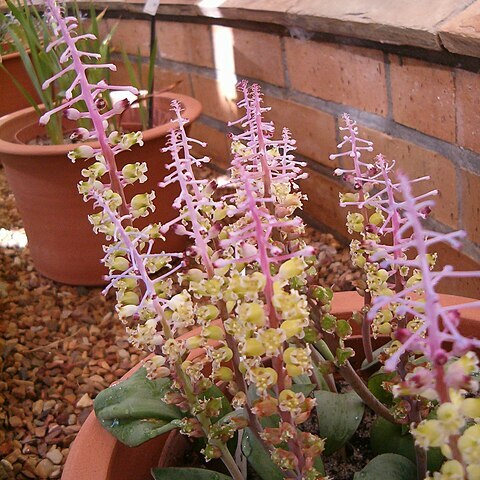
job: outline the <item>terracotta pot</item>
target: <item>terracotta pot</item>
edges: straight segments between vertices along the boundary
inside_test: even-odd
[[[13,112],[29,107],[30,103],[18,89],[7,72],[0,68],[0,117]],[[38,103],[40,103],[39,98],[27,72],[25,69],[19,53],[13,53],[1,56],[1,62],[6,69],[22,86],[32,97]]]
[[[47,277],[59,282],[76,285],[100,285],[105,283],[104,276],[107,272],[100,260],[104,254],[102,248],[104,235],[95,235],[87,218],[92,211],[92,202],[84,202],[77,190],[77,184],[82,179],[81,170],[87,163],[79,161],[73,164],[66,155],[75,145],[28,145],[29,141],[44,133],[44,129],[38,125],[38,116],[32,107],[0,118],[0,159],[3,163],[8,183],[14,194],[17,206],[23,220],[33,261],[38,271]],[[147,182],[126,187],[127,200],[137,193],[156,190],[157,197],[154,202],[156,209],[148,218],[139,220],[135,223],[140,229],[152,222],[165,222],[174,218],[176,214],[171,205],[178,192],[178,186],[174,184],[160,190],[157,186],[167,172],[164,164],[171,161],[169,154],[160,152],[166,141],[166,135],[174,124],[170,122],[170,101],[177,98],[184,106],[184,114],[192,123],[200,114],[201,106],[198,101],[185,95],[165,93],[155,99],[155,109],[160,125],[143,132],[144,147],[135,146],[131,151],[123,152],[116,157],[119,170],[127,163],[146,161],[148,166]],[[181,251],[185,248],[186,238],[172,234],[160,248],[170,251]],[[93,147],[99,144],[90,143]]]
[[[183,458],[189,443],[184,436],[174,431],[149,441],[139,447],[133,448],[125,447],[101,427],[93,412],[92,412],[78,434],[71,447],[61,480],[151,480],[150,469],[157,466],[164,467],[171,467],[177,465]],[[363,299],[355,292],[335,293],[332,305],[332,313],[340,317],[349,317],[353,311],[359,310],[363,304]],[[478,337],[480,330],[480,308],[462,309],[462,319],[459,330],[466,336]],[[450,295],[440,295],[441,302],[444,306],[476,301],[469,298]],[[139,365],[126,374],[124,378],[130,377],[141,365]],[[191,331],[188,336],[193,335],[196,331]]]

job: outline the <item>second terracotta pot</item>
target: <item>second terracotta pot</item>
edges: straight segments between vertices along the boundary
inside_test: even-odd
[[[13,112],[29,107],[30,103],[18,89],[11,77],[12,77],[31,95],[33,99],[39,103],[39,98],[21,59],[19,53],[11,53],[1,56],[1,62],[5,70],[0,67],[0,117]]]
[[[82,179],[81,171],[87,164],[81,161],[73,163],[66,156],[76,145],[33,145],[28,143],[44,133],[38,125],[38,116],[32,107],[0,118],[0,160],[4,165],[7,181],[12,191],[25,228],[33,261],[38,271],[47,277],[62,283],[77,285],[101,285],[105,283],[104,276],[107,272],[100,260],[104,254],[102,248],[104,241],[103,235],[95,235],[86,216],[93,211],[91,202],[85,203],[77,190],[77,184]],[[127,200],[137,193],[156,191],[155,210],[147,219],[141,219],[135,224],[140,228],[151,222],[166,222],[176,216],[171,204],[179,192],[176,183],[160,190],[157,186],[167,172],[165,165],[171,161],[169,154],[160,151],[165,145],[167,133],[176,125],[170,122],[170,102],[176,98],[184,107],[183,115],[192,122],[201,114],[201,104],[189,96],[166,92],[155,99],[155,110],[159,125],[143,132],[144,147],[134,146],[132,151],[123,152],[116,157],[119,170],[127,163],[146,162],[148,166],[147,182],[126,187]],[[171,235],[161,248],[167,251],[182,251],[185,246],[185,237]]]

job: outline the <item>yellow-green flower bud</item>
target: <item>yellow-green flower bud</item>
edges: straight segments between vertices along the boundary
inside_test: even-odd
[[[264,354],[266,350],[263,344],[259,340],[254,338],[251,338],[246,340],[244,349],[244,353],[247,357],[260,356]]]
[[[217,318],[219,314],[220,313],[218,308],[214,305],[210,304],[211,305],[205,305],[198,308],[196,312],[197,316],[201,321],[206,323],[211,321]]]
[[[148,216],[148,208],[153,212],[155,210],[155,206],[153,204],[153,200],[155,197],[155,192],[152,191],[151,193],[138,194],[133,197],[131,201],[131,208],[134,218],[143,217]]]
[[[374,212],[369,218],[369,222],[374,225],[377,226],[378,226],[383,223],[385,219],[384,219],[383,215],[379,212]]]
[[[476,424],[466,429],[458,441],[458,447],[462,455],[464,460],[469,463],[480,464],[480,424]]]
[[[204,344],[204,340],[201,336],[197,335],[196,336],[192,336],[186,339],[185,344],[185,345],[188,350],[192,350],[200,347]]]
[[[262,305],[258,303],[244,303],[240,305],[238,310],[239,320],[247,322],[259,326],[265,326],[265,313],[264,309]]]
[[[220,340],[224,338],[224,332],[222,328],[216,325],[211,325],[202,329],[202,336],[211,340]]]
[[[142,133],[143,132],[139,131],[137,132],[133,132],[126,134],[123,135],[121,140],[118,145],[123,149],[128,150],[126,149],[130,149],[133,145],[137,144],[141,146],[142,146],[144,142],[143,141]]]
[[[227,209],[225,206],[224,208],[220,208],[215,210],[213,216],[214,220],[216,221],[220,221],[224,219],[226,217],[227,213]]]
[[[95,152],[93,148],[91,146],[87,145],[80,145],[73,150],[68,153],[68,158],[73,162],[74,162],[78,159],[88,159],[94,156]]]
[[[138,295],[135,292],[131,291],[125,291],[120,297],[119,301],[124,305],[138,305],[140,300]]]
[[[480,419],[480,398],[467,398],[462,401],[461,405],[461,409],[464,414],[468,417],[475,419]]]
[[[446,441],[446,435],[441,422],[439,420],[433,419],[431,420],[425,420],[420,423],[417,427],[412,430],[412,434],[413,434],[418,445],[424,448],[437,447],[441,447]]]
[[[347,216],[347,225],[349,232],[350,233],[355,232],[359,233],[363,231],[364,227],[364,218],[362,214],[358,213],[348,213]]]
[[[215,373],[215,379],[228,382],[232,380],[233,378],[233,372],[230,368],[223,366],[225,367],[220,367]]]
[[[82,169],[81,173],[83,177],[95,179],[99,178],[105,174],[107,170],[106,167],[103,163],[99,162],[95,162],[87,168],[86,169]]]
[[[302,258],[298,257],[293,257],[285,262],[280,266],[279,273],[280,277],[284,279],[289,279],[297,276],[302,274],[307,265]]]
[[[114,259],[110,264],[112,270],[124,271],[128,269],[130,267],[130,263],[127,258],[120,256],[118,256],[114,258]]]
[[[145,172],[148,170],[145,162],[140,163],[139,161],[134,164],[128,164],[123,167],[122,172],[123,178],[127,184],[131,184],[137,181],[144,183],[147,179]]]
[[[383,323],[378,326],[378,332],[382,335],[390,335],[392,331],[392,326],[388,323]]]
[[[299,338],[303,330],[302,324],[297,320],[288,320],[281,323],[280,328],[285,332],[287,340],[295,336]]]

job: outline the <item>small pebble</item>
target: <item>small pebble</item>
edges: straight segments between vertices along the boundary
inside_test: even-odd
[[[55,469],[55,467],[51,460],[50,461],[47,457],[38,463],[35,469],[35,473],[42,479],[48,479],[51,474]]]
[[[88,393],[85,393],[80,399],[77,403],[76,406],[79,408],[84,408],[89,407],[93,405],[93,401],[90,397]]]
[[[53,464],[58,465],[62,463],[63,457],[61,451],[56,448],[52,448],[46,455],[46,459],[47,457]]]

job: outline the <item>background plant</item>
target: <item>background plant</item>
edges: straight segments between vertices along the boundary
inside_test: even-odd
[[[346,343],[352,331],[349,322],[330,314],[331,290],[317,286],[315,253],[304,241],[304,226],[297,213],[304,199],[298,187],[304,165],[293,158],[294,142],[287,129],[275,140],[273,124],[262,119],[266,111],[258,85],[239,84],[244,115],[237,123],[243,132],[232,136],[231,192],[221,197],[215,194],[215,183],[195,178],[195,169],[209,160],[192,156],[192,144],[203,144],[187,136],[180,103],[172,102],[175,124],[165,151],[172,153],[171,172],[159,186],[177,183],[181,191],[174,203],[179,215],[166,224],[137,228],[134,221],[152,211],[155,192],[137,194],[127,203],[124,189],[134,182],[145,182],[146,164],[136,163],[117,170],[115,154],[142,142],[140,133],[106,133],[108,121],[126,105],[109,109],[100,95],[117,87],[89,81],[86,72],[92,67],[81,60],[87,55],[77,49],[76,18],[64,18],[52,0],[47,0],[49,18],[59,39],[52,46],[64,45],[64,71],[69,71],[73,62],[76,75],[72,85],[82,87],[77,98],[69,87],[65,104],[42,116],[41,122],[47,122],[54,111],[65,110],[69,119],[91,117],[94,130],[80,129],[75,133],[83,139],[97,138],[100,149],[80,145],[68,157],[89,160],[78,189],[96,210],[89,218],[95,231],[107,235],[104,262],[109,269],[109,287],[116,290],[118,315],[126,325],[131,342],[155,353],[145,370],[99,397],[95,407],[101,422],[123,440],[132,445],[175,428],[190,437],[200,439],[206,461],[220,457],[234,480],[247,478],[244,455],[263,479],[290,478],[311,480],[326,478],[319,455],[341,448],[358,426],[364,409],[359,397],[385,419],[406,423],[399,404],[386,406],[372,394],[348,361],[355,353]],[[436,411],[437,419],[422,417],[411,428],[420,447],[441,446],[448,460],[436,478],[477,478],[478,464],[475,421],[480,401],[465,397],[479,383],[469,375],[477,371],[477,361],[470,349],[479,343],[462,337],[455,328],[459,316],[437,306],[434,288],[439,276],[453,275],[450,269],[434,275],[425,246],[440,240],[455,242],[455,236],[425,231],[418,220],[431,204],[411,195],[408,182],[401,178],[401,188],[389,178],[391,169],[381,157],[375,165],[365,164],[366,171],[341,172],[352,176],[354,188],[373,185],[358,196],[343,200],[372,213],[366,226],[365,216],[349,215],[348,224],[352,232],[364,233],[352,253],[364,255],[369,289],[374,302],[364,322],[389,309],[392,317],[390,334],[394,336],[383,356],[388,371],[400,363],[414,366],[390,388],[396,396],[429,399],[428,411]],[[364,479],[387,472],[393,478],[412,478],[412,464],[401,456],[390,455],[374,458],[361,474]],[[155,253],[154,245],[170,229],[193,240],[187,252]],[[330,373],[339,370],[357,393],[338,394]],[[198,478],[220,478],[216,472],[177,469],[175,474]],[[309,433],[302,426],[318,410],[319,434]],[[394,244],[381,243],[380,233],[392,227]],[[351,135],[346,139],[354,146],[357,132],[355,125],[346,126]],[[417,478],[424,478],[425,467],[419,456]],[[418,255],[412,262],[404,252],[416,248]],[[155,478],[167,478],[170,473],[158,468]],[[456,345],[452,351],[443,347],[453,337]],[[75,102],[83,102],[86,113],[74,108]],[[397,281],[397,273],[407,280],[404,285]]]
[[[47,111],[55,108],[65,100],[65,95],[75,76],[74,72],[68,71],[54,80],[43,88],[44,84],[61,69],[61,57],[63,53],[62,49],[49,49],[45,47],[52,41],[51,30],[42,13],[32,3],[27,1],[15,3],[11,0],[5,0],[10,11],[8,15],[0,14],[0,22],[5,31],[5,36],[9,43],[20,55],[22,62],[39,98]],[[74,2],[69,4],[72,14],[79,20],[77,30],[80,39],[78,45],[79,49],[88,51],[89,55],[84,62],[92,64],[100,57],[108,60],[110,53],[110,41],[115,29],[111,30],[103,39],[99,40],[99,23],[105,14],[105,10],[97,15],[93,3],[90,5],[89,21],[81,21],[82,15],[77,4]],[[51,119],[46,127],[48,136],[51,142],[55,144],[64,143],[64,134],[61,116],[57,115]],[[5,66],[0,64],[10,77],[22,96],[23,95],[40,116],[43,112],[36,101],[15,78],[11,76]],[[96,68],[89,71],[89,75],[92,82],[97,82],[106,75],[105,71],[100,71]]]

